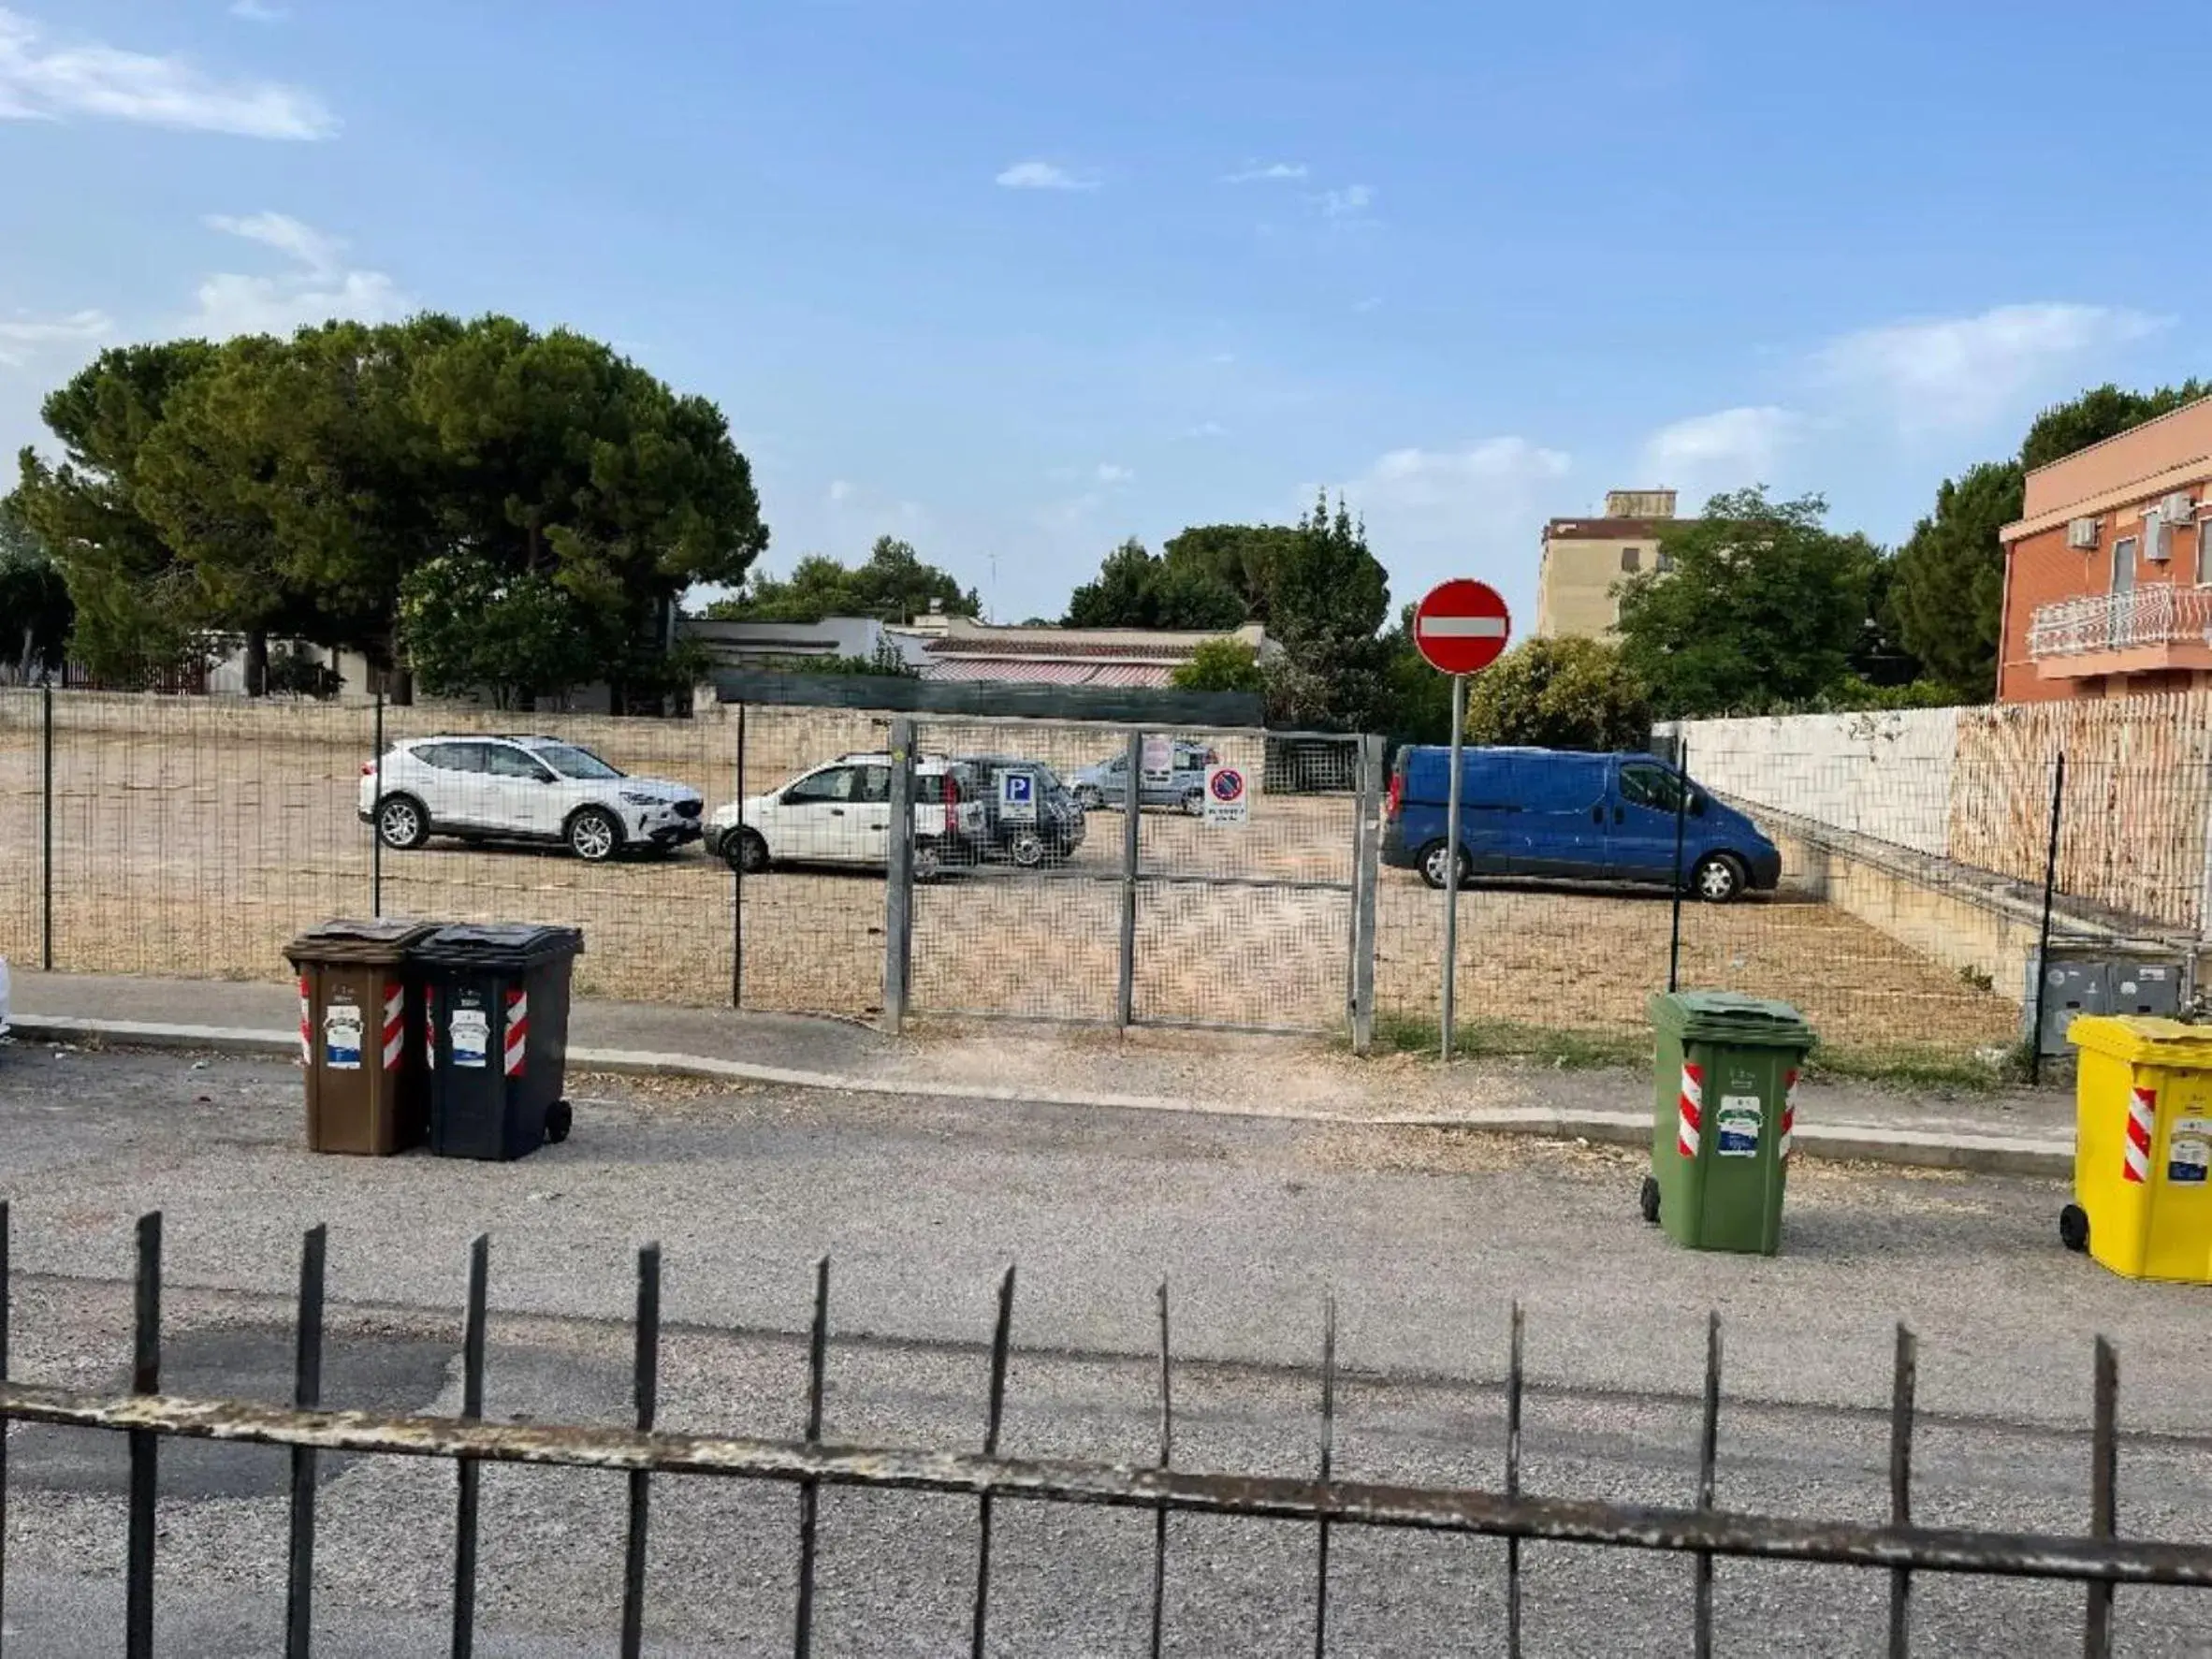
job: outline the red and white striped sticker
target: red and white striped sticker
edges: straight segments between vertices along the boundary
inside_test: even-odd
[[[1791,1157],[1794,1147],[1794,1132],[1797,1087],[1799,1076],[1798,1069],[1786,1070],[1784,1076],[1785,1091],[1779,1146],[1779,1157],[1785,1162]]]
[[[423,1025],[426,1064],[434,1066],[436,1052],[436,1026],[434,987],[426,984],[423,991]]]
[[[1678,1151],[1682,1157],[1697,1157],[1701,1142],[1702,1097],[1702,1068],[1686,1060],[1681,1070],[1681,1089],[1678,1103]]]
[[[398,985],[388,989],[384,1007],[383,1034],[383,1064],[386,1070],[394,1070],[400,1065],[404,1047],[404,990]]]
[[[2156,1118],[2156,1092],[2152,1088],[2137,1086],[2132,1092],[2124,1148],[2123,1180],[2132,1184],[2145,1184],[2147,1179]]]
[[[515,989],[506,993],[506,1020],[504,1044],[504,1073],[509,1076],[519,1076],[523,1073],[528,1032],[528,999],[525,991]]]
[[[302,973],[298,982],[300,1009],[298,1028],[303,1064],[313,1067],[313,1048],[310,988],[308,977]]]

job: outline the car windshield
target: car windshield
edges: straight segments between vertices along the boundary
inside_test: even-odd
[[[621,779],[625,775],[588,750],[572,745],[550,744],[534,747],[531,752],[563,776],[579,780],[608,780]]]

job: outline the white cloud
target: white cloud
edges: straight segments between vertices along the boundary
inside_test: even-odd
[[[843,479],[835,479],[828,485],[827,499],[832,505],[841,504],[853,495],[854,488],[851,482]]]
[[[117,327],[112,318],[97,309],[85,309],[63,316],[43,318],[22,315],[0,321],[0,365],[21,366],[31,352],[47,345],[87,345],[113,337]]]
[[[1356,301],[1352,307],[1354,313],[1360,314],[1371,313],[1380,308],[1382,301],[1379,297],[1368,297]]]
[[[1447,575],[1476,575],[1501,587],[1518,611],[1529,604],[1527,589],[1534,571],[1538,524],[1571,464],[1568,455],[1516,436],[1498,436],[1453,449],[1404,448],[1386,453],[1341,487],[1349,505],[1367,524],[1369,546],[1391,573],[1394,604],[1409,603]],[[1302,511],[1312,502],[1310,489],[1297,504]]]
[[[344,243],[284,213],[267,212],[246,216],[209,215],[205,221],[210,227],[274,248],[313,271],[323,273],[338,270]]]
[[[88,117],[271,139],[317,139],[335,133],[338,122],[319,100],[302,89],[272,81],[226,80],[211,76],[182,57],[134,52],[93,41],[50,44],[40,25],[15,11],[0,8],[0,119],[50,120]]]
[[[1124,484],[1133,480],[1135,474],[1129,467],[1109,462],[1101,462],[1096,467],[1095,475],[1099,483],[1107,485]]]
[[[219,272],[204,279],[197,289],[196,309],[184,326],[187,331],[218,340],[255,332],[286,336],[299,327],[339,318],[371,322],[397,321],[415,309],[415,303],[385,272],[343,266],[343,242],[285,215],[266,212],[243,217],[210,216],[210,226],[277,250],[296,264],[295,269],[272,275]]]
[[[1280,162],[1263,164],[1254,162],[1240,169],[1224,176],[1223,182],[1233,184],[1259,182],[1285,182],[1304,180],[1309,174],[1305,164]]]
[[[1353,217],[1362,213],[1373,204],[1374,192],[1368,185],[1355,183],[1342,188],[1323,191],[1317,199],[1324,213],[1332,218]]]
[[[1190,439],[1210,439],[1228,436],[1228,429],[1221,422],[1207,419],[1186,429],[1185,436]]]
[[[1989,423],[2040,394],[2061,389],[2081,363],[2164,328],[2166,320],[2124,308],[2054,302],[2003,305],[1969,317],[1911,321],[1869,328],[1836,340],[1815,354],[1814,367],[1823,379],[1845,390],[1870,394],[1889,403],[1899,429],[1909,433],[1976,428]]]
[[[1771,481],[1777,458],[1799,434],[1805,423],[1797,414],[1776,406],[1742,406],[1682,419],[1661,428],[1647,440],[1642,454],[1643,473],[1662,485],[1680,488],[1692,496]]]
[[[1078,191],[1098,188],[1099,181],[1094,177],[1074,173],[1057,165],[1041,160],[1026,160],[1011,165],[997,174],[995,181],[999,186],[1011,189]]]
[[[269,23],[284,21],[290,15],[288,8],[268,3],[268,0],[233,0],[228,8],[229,15],[249,22]]]

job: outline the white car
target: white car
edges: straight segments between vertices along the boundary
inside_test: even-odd
[[[706,829],[706,849],[749,874],[779,864],[818,864],[883,867],[889,861],[891,757],[886,753],[848,754],[801,774],[774,790],[717,809]],[[983,831],[984,805],[963,787],[957,771],[943,756],[921,756],[914,761],[914,874],[917,880],[934,879],[949,855]]]
[[[553,737],[451,735],[403,741],[363,767],[358,810],[388,848],[417,849],[435,834],[469,840],[527,840],[564,844],[578,857],[597,864],[631,849],[673,849],[701,837],[703,800],[690,786],[667,780],[629,777],[586,749]]]

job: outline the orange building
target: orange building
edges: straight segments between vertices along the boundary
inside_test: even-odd
[[[2212,484],[2212,399],[2205,399],[2027,474],[2022,519],[2002,529],[2005,575],[1997,697],[2002,703],[2116,696],[2212,686],[2212,534],[2205,527]]]

